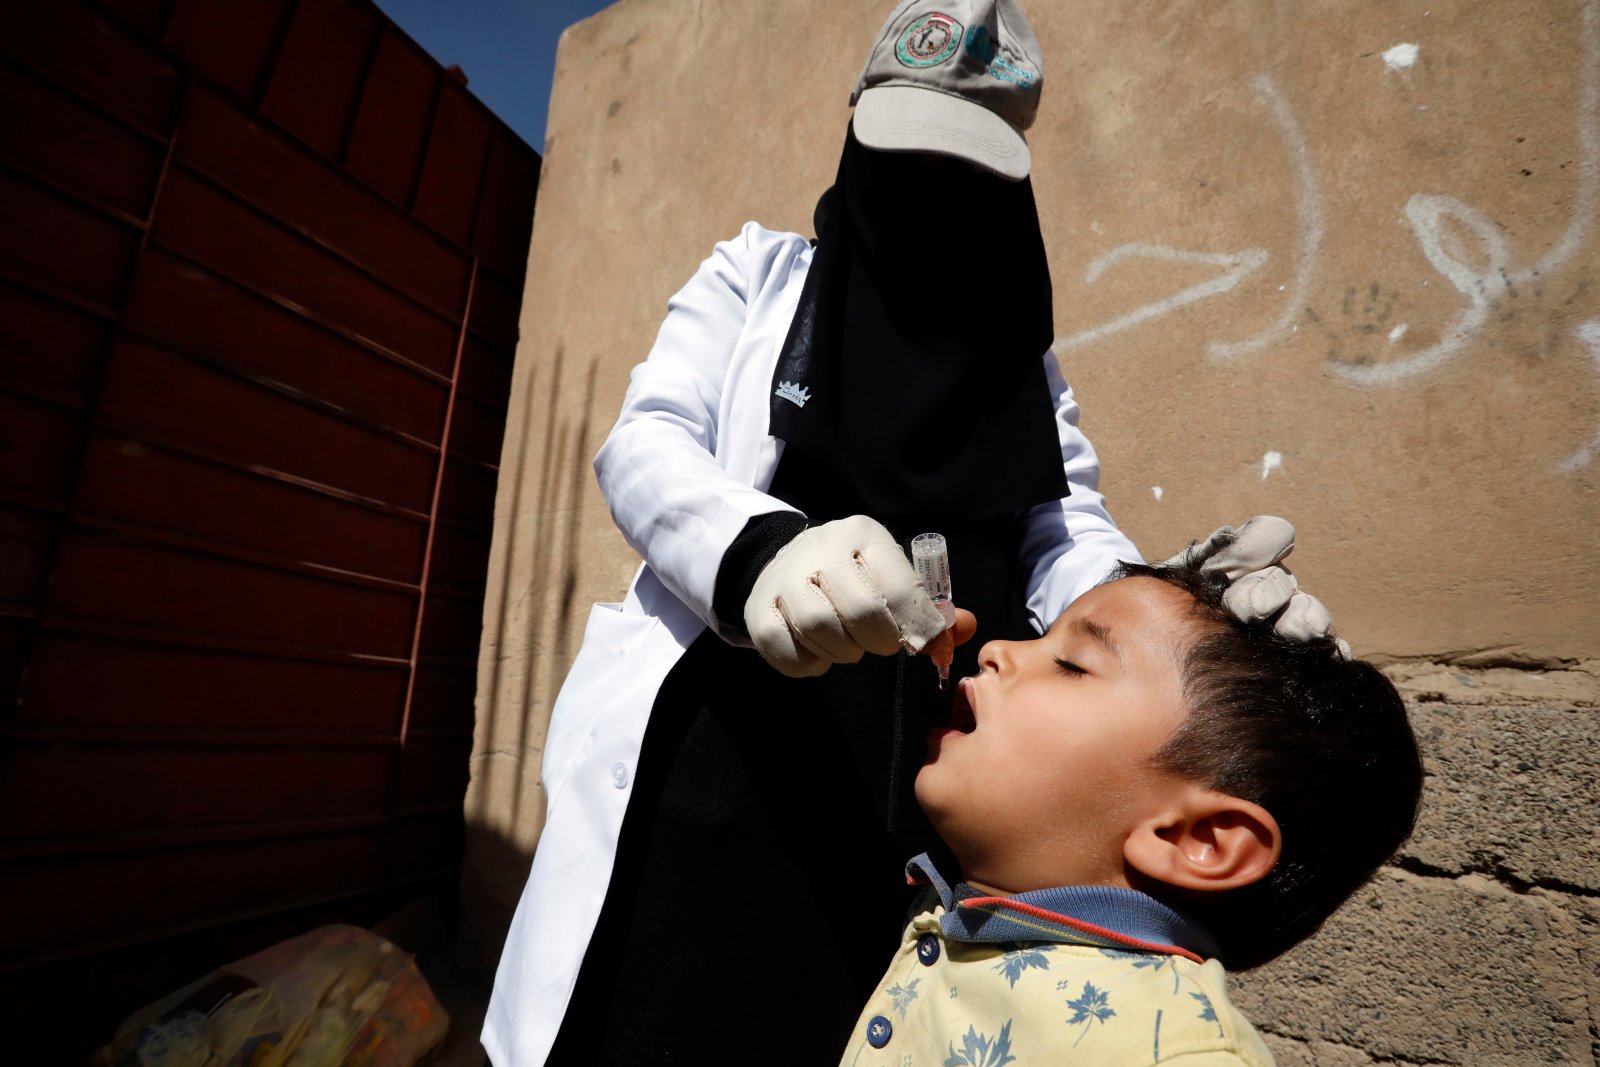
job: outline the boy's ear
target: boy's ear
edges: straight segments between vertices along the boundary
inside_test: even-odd
[[[1238,888],[1257,882],[1270,873],[1281,855],[1281,832],[1274,817],[1258,804],[1212,790],[1191,786],[1160,814],[1139,825],[1124,843],[1124,856],[1128,864],[1147,878],[1179,888],[1198,891],[1218,891]]]

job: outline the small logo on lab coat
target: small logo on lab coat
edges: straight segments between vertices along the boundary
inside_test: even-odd
[[[774,395],[787,400],[803,408],[810,398],[809,390],[800,387],[796,382],[780,381]]]

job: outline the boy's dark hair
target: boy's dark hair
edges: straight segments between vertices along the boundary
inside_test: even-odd
[[[1244,624],[1222,607],[1223,580],[1206,578],[1196,565],[1124,564],[1113,577],[1150,577],[1181,587],[1195,599],[1197,616],[1208,625],[1188,650],[1182,666],[1188,716],[1153,758],[1157,768],[1260,805],[1275,817],[1282,832],[1282,856],[1268,876],[1252,885],[1225,892],[1184,894],[1169,901],[1207,927],[1220,943],[1227,967],[1244,970],[1268,962],[1310,935],[1394,853],[1412,831],[1421,792],[1422,766],[1402,699],[1387,678],[1369,662],[1344,659],[1333,639],[1291,640],[1275,634],[1269,621]]]

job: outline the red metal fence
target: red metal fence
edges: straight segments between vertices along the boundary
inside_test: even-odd
[[[32,1032],[92,1035],[101,1011],[120,1010],[315,919],[363,915],[457,872],[485,564],[539,157],[365,0],[32,0],[8,7],[0,37],[0,729],[0,1002],[29,1016]]]

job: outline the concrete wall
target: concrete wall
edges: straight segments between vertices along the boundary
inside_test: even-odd
[[[1220,523],[1267,511],[1292,517],[1302,532],[1296,572],[1328,602],[1357,652],[1385,663],[1410,698],[1430,770],[1425,818],[1414,843],[1318,940],[1239,984],[1241,999],[1287,1064],[1591,1062],[1600,1046],[1600,875],[1595,768],[1600,762],[1600,561],[1596,557],[1600,463],[1600,304],[1595,258],[1600,159],[1600,0],[1086,0],[1034,3],[1029,11],[1046,53],[1046,91],[1034,144],[1035,181],[1055,283],[1058,349],[1102,457],[1113,514],[1150,555],[1164,555]],[[595,491],[587,464],[615,414],[630,366],[646,354],[670,293],[746,218],[808,233],[813,202],[832,177],[848,116],[847,95],[889,4],[884,0],[624,0],[564,36],[556,75],[500,492],[480,681],[467,906],[478,966],[491,967],[543,815],[536,774],[544,722],[591,600],[618,598],[635,564]]]

